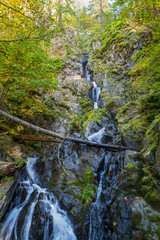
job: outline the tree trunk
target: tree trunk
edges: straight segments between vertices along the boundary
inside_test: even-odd
[[[103,31],[104,29],[104,14],[102,4],[102,0],[100,0],[100,12],[101,24]]]
[[[30,141],[34,141],[49,142],[61,142],[61,140],[56,139],[58,138],[50,137],[42,137],[30,135],[26,135],[22,134],[23,135],[17,135],[13,136],[14,139],[21,140]]]
[[[59,4],[58,9],[59,7],[58,11],[58,15],[59,21],[58,19],[59,23],[59,27],[62,29],[63,28],[62,21],[62,0],[59,0]]]
[[[123,146],[112,145],[95,142],[70,137],[66,137],[52,131],[42,128],[41,128],[37,126],[22,120],[7,113],[1,110],[0,111],[0,115],[1,115],[19,124],[34,130],[37,132],[40,132],[46,135],[49,135],[56,138],[62,139],[64,141],[70,141],[76,143],[86,144],[86,145],[94,147],[105,148],[106,150],[115,152],[129,150],[133,150],[138,151],[137,149],[125,147]]]

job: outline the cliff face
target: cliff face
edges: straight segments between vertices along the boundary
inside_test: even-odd
[[[102,89],[101,98],[101,106],[106,108],[116,122],[117,127],[125,145],[132,147],[137,147],[142,150],[139,154],[132,152],[125,152],[124,169],[119,181],[120,188],[124,190],[126,195],[137,196],[132,203],[132,218],[133,228],[136,232],[137,237],[145,236],[145,239],[158,239],[159,235],[158,231],[159,225],[154,228],[154,224],[158,222],[152,218],[160,216],[158,212],[148,209],[149,204],[156,210],[160,211],[160,207],[159,164],[160,123],[158,106],[160,102],[160,91],[154,87],[149,90],[145,90],[145,86],[147,82],[143,85],[138,83],[141,73],[141,67],[135,77],[132,73],[142,59],[146,57],[140,55],[141,51],[150,46],[154,41],[150,29],[138,29],[126,24],[121,24],[112,29],[107,29],[102,37],[101,46],[99,41],[96,48],[93,43],[93,50],[89,65],[90,69],[94,72],[94,78]],[[146,79],[148,79],[147,71],[146,73]],[[145,71],[145,62],[143,71]],[[139,53],[139,57],[135,56]]]

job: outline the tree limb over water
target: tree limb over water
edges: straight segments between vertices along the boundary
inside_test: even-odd
[[[131,150],[140,151],[137,149],[131,148],[122,146],[106,144],[95,142],[90,141],[76,138],[69,137],[65,136],[65,137],[59,134],[49,130],[39,127],[28,122],[22,120],[7,113],[1,110],[0,111],[0,115],[1,115],[17,123],[33,130],[37,132],[42,133],[46,135],[48,135],[59,139],[63,139],[65,141],[70,141],[76,143],[85,144],[92,147],[104,148],[108,151],[118,152],[120,151]]]

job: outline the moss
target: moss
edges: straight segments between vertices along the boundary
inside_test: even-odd
[[[144,196],[153,189],[151,188],[153,187],[149,186],[143,185],[140,189],[139,191],[142,196]]]
[[[127,47],[129,44],[130,43],[125,41],[120,43],[119,42],[118,46],[124,48],[122,47]]]
[[[147,193],[144,198],[149,204],[151,204],[152,207],[158,209],[160,209],[160,196],[156,191],[152,191],[151,193],[151,191]]]
[[[125,169],[126,169],[127,173],[130,174],[136,173],[138,170],[138,169],[135,163],[128,163]]]
[[[160,114],[158,114],[149,126],[146,132],[146,136],[145,136],[147,141],[149,142],[149,146],[147,150],[146,150],[147,152],[149,148],[151,150],[153,154],[155,154],[157,149],[158,149],[159,143],[159,130],[160,118]]]
[[[95,191],[97,190],[97,186],[94,183],[94,175],[92,169],[89,168],[85,173],[84,172],[83,178],[80,178],[73,182],[70,182],[66,185],[74,185],[79,187],[81,192],[80,194],[74,194],[74,197],[80,200],[85,208],[86,207],[87,207],[90,202],[92,202],[93,199],[95,195]]]
[[[160,214],[154,214],[150,216],[147,217],[150,219],[150,221],[159,223],[160,221]]]
[[[75,115],[71,122],[71,129],[74,130],[81,131],[79,132],[83,133],[83,129],[86,127],[89,122],[93,122],[95,121],[100,122],[100,120],[104,115],[104,117],[108,117],[108,114],[106,109],[104,108],[100,108],[102,109],[95,109],[91,111],[87,112],[84,114]]]
[[[134,212],[133,211],[131,219],[132,221],[133,227],[136,228],[139,226],[140,226],[142,218],[142,214],[138,211]]]
[[[145,175],[142,179],[142,183],[147,185],[151,185],[151,184],[153,180],[151,173],[150,175],[146,176]]]
[[[86,114],[84,113],[91,111],[93,108],[93,104],[92,100],[88,98],[89,99],[82,98],[80,102],[80,108],[82,112],[82,114]]]
[[[113,69],[109,71],[111,72],[109,73],[118,74],[118,70],[117,69]]]
[[[148,176],[150,173],[149,169],[145,168],[144,167],[143,172],[145,175],[146,176]]]
[[[21,167],[28,161],[20,157],[18,158],[14,158],[14,161],[19,164],[19,167]]]
[[[160,223],[156,229],[156,233],[160,239]]]
[[[106,106],[107,109],[111,110],[115,109],[119,109],[121,106],[121,97],[119,96],[112,96],[108,93],[103,93],[103,96],[105,100]]]

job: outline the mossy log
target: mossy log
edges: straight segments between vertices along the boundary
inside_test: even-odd
[[[54,132],[37,126],[22,120],[7,113],[1,110],[0,111],[0,115],[1,115],[19,124],[29,128],[37,132],[42,133],[46,135],[49,135],[56,138],[61,139],[64,141],[70,141],[76,143],[85,144],[92,147],[104,148],[108,151],[118,152],[120,151],[131,150],[140,151],[137,149],[127,147],[114,145],[106,144],[84,140],[76,138],[69,137],[65,136],[65,137],[59,134]]]
[[[18,163],[10,162],[1,162],[0,160],[0,177],[4,177],[10,175],[18,169],[19,169],[19,165]]]

